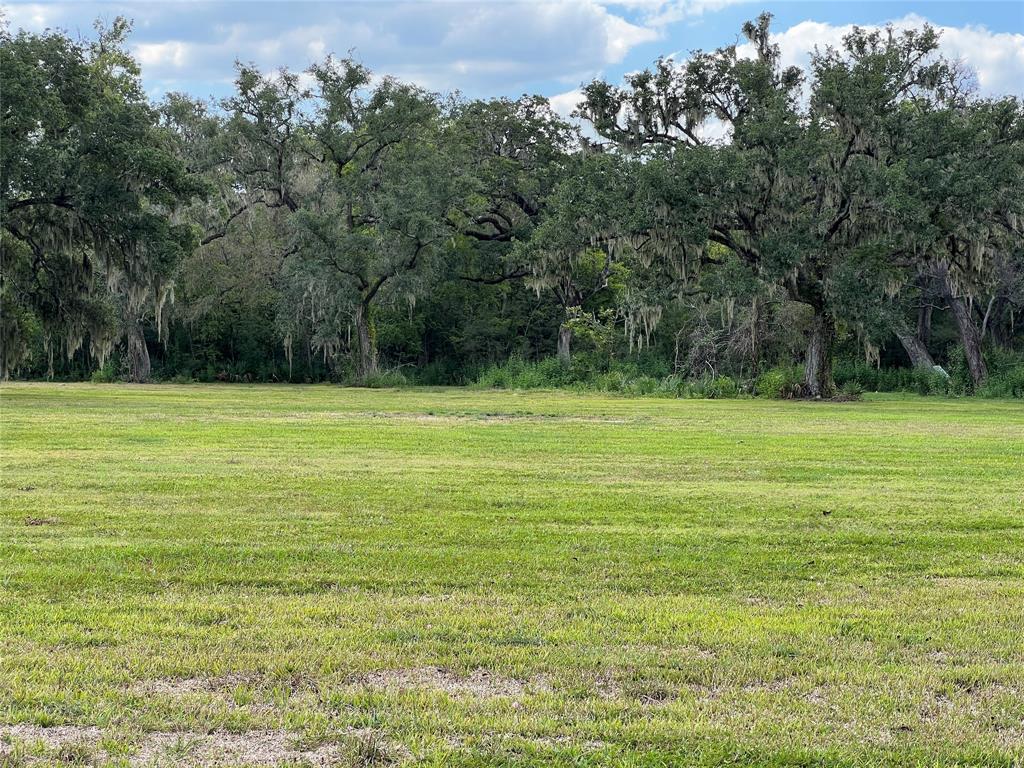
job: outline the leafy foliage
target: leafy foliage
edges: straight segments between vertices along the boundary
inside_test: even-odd
[[[937,30],[852,30],[841,45],[815,51],[806,70],[784,66],[765,13],[741,29],[748,44],[695,52],[681,65],[665,58],[617,85],[598,81],[585,86],[578,110],[585,131],[557,116],[543,97],[477,100],[446,98],[387,76],[375,76],[357,61],[328,57],[302,73],[239,67],[233,95],[215,104],[172,93],[159,105],[148,104],[124,42],[129,27],[120,19],[87,43],[57,33],[2,36],[4,108],[0,171],[3,189],[0,374],[73,378],[147,378],[231,381],[316,381],[573,386],[648,394],[818,397],[888,388],[947,394],[1017,392],[1014,369],[999,360],[1020,352],[1024,285],[1024,111],[1016,99],[977,100],[969,93],[969,72],[937,55]]]
[[[4,377],[29,358],[33,341],[41,341],[51,373],[57,350],[70,359],[86,342],[101,368],[119,334],[126,334],[133,353],[132,378],[148,377],[149,363],[138,322],[153,313],[158,336],[166,332],[165,304],[171,293],[176,265],[196,245],[193,227],[176,215],[181,206],[206,190],[203,181],[188,171],[142,90],[138,68],[123,46],[129,26],[121,19],[108,28],[99,27],[94,43],[77,42],[61,32],[38,34],[0,32],[0,87],[4,99],[0,160],[0,212],[3,255],[0,372]]]

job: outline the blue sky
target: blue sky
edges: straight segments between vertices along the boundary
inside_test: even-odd
[[[914,26],[927,21],[943,29],[943,51],[977,70],[979,91],[984,95],[1024,94],[1024,2],[779,2],[731,0],[524,0],[513,2],[462,0],[395,2],[261,2],[184,0],[180,2],[83,2],[4,3],[4,13],[13,28],[61,27],[75,33],[90,34],[93,19],[125,15],[135,22],[130,46],[141,63],[146,87],[155,98],[172,89],[200,96],[222,96],[230,92],[236,58],[268,69],[283,66],[299,70],[328,53],[353,53],[376,72],[393,74],[442,92],[458,90],[469,96],[545,94],[562,110],[570,109],[580,84],[598,76],[617,80],[626,72],[642,68],[661,54],[683,58],[692,49],[717,47],[735,41],[742,22],[767,9],[775,15],[774,28],[786,59],[799,64],[813,46],[838,42],[849,24]]]

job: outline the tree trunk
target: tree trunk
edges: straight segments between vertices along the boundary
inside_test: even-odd
[[[935,366],[935,362],[927,348],[920,338],[904,327],[899,327],[893,330],[907,354],[914,368],[931,369]]]
[[[815,398],[829,398],[835,394],[835,386],[832,376],[832,357],[835,334],[835,322],[833,317],[823,309],[815,308],[815,312],[805,360],[805,373],[804,384],[807,396]]]
[[[932,318],[932,305],[923,303],[918,312],[918,326],[916,338],[924,345],[927,345],[930,339]]]
[[[751,355],[751,373],[755,378],[759,372],[759,366],[762,342],[762,335],[759,330],[763,320],[759,298],[755,296],[752,301],[751,306],[751,341],[750,345]]]
[[[559,328],[558,332],[557,353],[558,360],[566,367],[571,363],[570,346],[573,333],[571,327],[563,324]]]
[[[369,377],[377,373],[378,365],[375,332],[370,315],[370,307],[363,302],[357,310],[355,320],[357,335],[357,376],[360,381],[364,381]]]
[[[981,344],[981,335],[970,309],[965,303],[961,297],[955,295],[947,273],[943,272],[940,276],[940,284],[946,301],[954,317],[965,354],[974,387],[980,386],[988,375],[982,355]]]
[[[127,340],[127,352],[130,382],[141,383],[145,382],[149,379],[151,372],[151,363],[141,323],[137,321],[130,321],[126,332]]]

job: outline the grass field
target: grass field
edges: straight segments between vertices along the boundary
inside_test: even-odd
[[[703,766],[1024,765],[1024,405],[1012,402],[873,397],[858,403],[633,400],[565,394],[430,390],[374,391],[326,387],[9,385],[3,386],[0,539],[0,735],[5,764],[191,765],[204,763]]]

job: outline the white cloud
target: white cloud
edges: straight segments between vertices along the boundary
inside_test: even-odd
[[[950,27],[934,25],[940,33],[939,51],[950,60],[960,60],[977,74],[979,94],[983,96],[1024,95],[1024,34],[993,32],[982,26]],[[774,35],[773,39],[779,45],[783,65],[807,67],[813,48],[840,47],[844,37],[852,31],[853,25],[838,26],[814,21],[804,21]],[[927,22],[925,18],[912,14],[891,22],[896,30],[920,28]],[[751,58],[756,54],[751,43],[739,47],[740,54]],[[870,25],[860,25],[867,30],[879,27]]]
[[[583,98],[583,91],[578,88],[557,94],[549,97],[549,102],[553,110],[562,117],[568,119],[572,120],[571,114],[576,108]]]
[[[3,8],[11,27],[37,30],[58,25],[88,36],[94,19],[124,15],[135,20],[135,31],[129,41],[142,67],[147,90],[187,89],[200,96],[229,90],[235,58],[268,70],[284,66],[299,71],[327,54],[353,55],[378,73],[388,73],[440,91],[460,89],[472,96],[566,89],[613,71],[639,46],[669,37],[669,26],[682,20],[694,21],[709,13],[746,0],[535,0],[529,3],[470,0],[463,2],[377,2],[338,4],[204,2],[190,4],[112,0],[104,2],[9,3]],[[1024,93],[1024,34],[997,33],[980,26],[942,27],[942,52],[975,68],[981,94]],[[806,20],[776,34],[787,63],[806,65],[813,45],[838,44],[851,27]],[[919,26],[925,20],[912,14],[894,22],[897,27]]]
[[[11,29],[23,28],[40,30],[53,25],[55,15],[51,7],[43,4],[35,3],[19,3],[0,6],[0,14],[10,22]]]
[[[994,33],[983,27],[969,26],[961,28],[945,27],[940,28],[943,32],[940,45],[944,53],[951,58],[961,59],[974,70],[978,78],[979,92],[983,95],[996,95],[1013,94],[1024,96],[1024,34]]]
[[[391,74],[437,91],[461,90],[472,96],[548,90],[553,82],[571,85],[594,78],[620,62],[638,46],[658,39],[662,32],[648,23],[629,19],[602,0],[541,0],[511,3],[470,0],[466,2],[386,2],[351,4],[195,3],[184,14],[179,3],[109,2],[55,3],[51,6],[19,6],[14,25],[41,30],[43,14],[47,24],[87,30],[96,14],[108,18],[120,14],[136,20],[130,44],[141,65],[147,90],[188,89],[201,96],[214,89],[223,95],[236,59],[269,70],[285,67],[299,71],[328,54],[353,55],[376,72]],[[315,8],[315,24],[309,14]]]
[[[181,70],[189,64],[192,58],[194,45],[181,41],[168,41],[160,43],[141,43],[134,45],[132,50],[135,57],[143,68],[148,68],[166,70]]]
[[[606,63],[618,63],[622,61],[632,48],[639,44],[653,41],[659,38],[659,32],[653,28],[634,25],[617,16],[609,15],[606,20],[605,27],[607,38],[605,55]]]
[[[751,2],[753,0],[603,0],[610,7],[618,6],[639,12],[643,16],[645,25],[655,28],[661,28],[685,20],[697,19],[707,13],[712,13],[733,5]]]
[[[704,141],[718,144],[725,143],[731,140],[732,130],[731,124],[712,116],[701,123],[696,130],[696,134]]]

